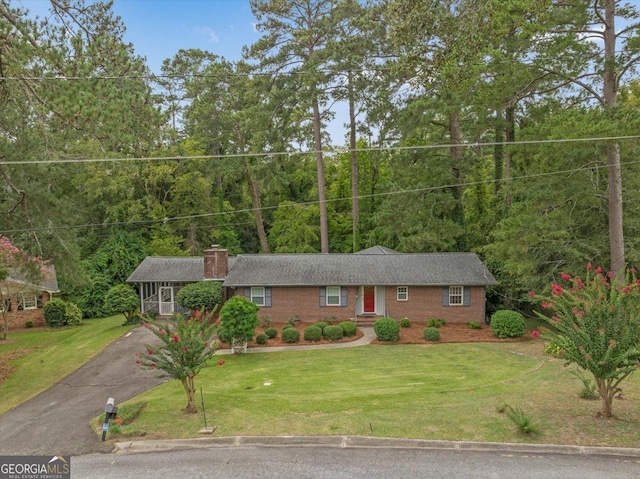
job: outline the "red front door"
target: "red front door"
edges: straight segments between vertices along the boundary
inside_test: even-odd
[[[375,286],[363,286],[363,314],[370,314],[375,313]]]

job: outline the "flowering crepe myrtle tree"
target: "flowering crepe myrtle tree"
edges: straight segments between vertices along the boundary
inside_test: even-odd
[[[6,237],[0,235],[0,314],[2,318],[2,332],[0,339],[5,340],[8,333],[8,320],[10,300],[11,296],[19,293],[42,282],[51,272],[47,265],[47,262],[38,257],[33,257],[15,245]]]
[[[610,272],[605,275],[600,267],[594,269],[589,262],[585,280],[561,272],[561,284],[552,283],[550,296],[540,296],[533,292],[529,294],[547,313],[535,312],[552,327],[543,331],[542,337],[556,344],[567,365],[573,363],[592,374],[602,401],[599,415],[607,418],[613,416],[612,405],[614,396],[621,391],[620,384],[640,366],[640,280],[636,279],[635,269],[626,270],[626,275],[615,276]]]
[[[142,353],[136,353],[136,363],[140,364],[143,369],[148,369],[164,371],[164,375],[181,381],[186,393],[188,401],[184,411],[190,413],[194,413],[198,411],[195,400],[195,388],[194,379],[210,358],[215,354],[216,345],[213,339],[217,327],[212,321],[212,314],[202,314],[197,313],[194,318],[184,318],[180,315],[176,315],[173,321],[162,322],[154,321],[145,321],[144,326],[150,330],[161,340],[161,344],[157,346],[146,345],[146,351]]]

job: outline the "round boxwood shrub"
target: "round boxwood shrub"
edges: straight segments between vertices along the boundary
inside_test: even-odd
[[[411,326],[411,322],[409,319],[405,317],[400,320],[400,327],[404,328],[408,328]]]
[[[325,339],[334,341],[342,339],[344,336],[344,332],[343,328],[339,325],[329,325],[325,327],[323,332]]]
[[[428,341],[438,341],[440,338],[440,332],[438,328],[434,327],[428,327],[423,330],[423,337]]]
[[[355,322],[351,321],[344,321],[338,324],[343,330],[344,336],[350,337],[351,336],[355,336],[357,331],[357,325]]]
[[[307,327],[304,330],[304,340],[307,341],[319,341],[322,337],[322,330],[319,326],[312,325]]]
[[[291,324],[285,324],[282,328],[283,331],[287,329],[294,328],[296,327]]]
[[[328,323],[323,321],[318,321],[314,323],[313,326],[315,326],[321,329],[321,331],[325,331],[323,330],[327,327]]]
[[[506,310],[501,310],[496,312],[492,315],[490,325],[495,336],[501,339],[515,337],[520,337],[525,334],[526,326],[524,316],[516,311]]]
[[[47,326],[52,327],[61,327],[65,325],[66,305],[65,301],[61,299],[57,298],[53,298],[44,305],[44,318]]]
[[[391,342],[399,340],[399,324],[392,318],[381,318],[374,322],[374,331],[379,341],[387,341]]]
[[[270,339],[277,337],[278,331],[277,333],[277,329],[273,327],[270,327],[265,330],[264,334],[266,334],[268,338],[272,338]]]
[[[268,337],[266,334],[258,334],[256,338],[256,343],[260,345],[263,345],[267,343]]]
[[[298,342],[300,338],[300,334],[298,330],[293,327],[289,327],[291,328],[284,328],[282,332],[282,341],[286,343],[294,343]]]

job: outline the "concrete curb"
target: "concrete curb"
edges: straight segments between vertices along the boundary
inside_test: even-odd
[[[230,436],[226,437],[196,438],[179,440],[133,441],[116,443],[112,453],[119,454],[129,454],[205,448],[254,447],[310,447],[414,449],[470,451],[497,451],[505,453],[532,454],[557,454],[593,456],[610,456],[640,458],[640,449],[597,446],[568,446],[544,444],[499,443],[386,438],[355,436]]]

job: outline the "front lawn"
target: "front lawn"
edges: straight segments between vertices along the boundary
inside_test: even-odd
[[[640,438],[640,376],[636,375],[623,385],[624,399],[616,400],[613,411],[619,418],[609,420],[594,418],[600,403],[577,398],[581,384],[559,360],[542,354],[542,341],[513,343],[370,346],[347,349],[265,353],[215,357],[211,368],[205,369],[196,379],[198,406],[202,387],[209,425],[217,425],[217,436],[252,435],[352,435],[503,442],[526,442],[636,447]],[[195,437],[203,424],[202,414],[188,415],[181,412],[187,401],[180,382],[171,381],[124,403],[137,415],[128,426],[129,418],[123,418],[122,434],[145,434],[145,439]],[[522,409],[540,430],[537,436],[522,435],[509,419],[497,410],[505,403]],[[99,428],[99,418],[93,424]]]
[[[10,329],[7,341],[0,341],[0,414],[13,408],[48,388],[81,366],[107,346],[111,342],[124,334],[131,327],[123,327],[124,317],[120,315],[111,317],[83,321],[81,326],[56,329],[44,328],[37,328],[12,334]]]

